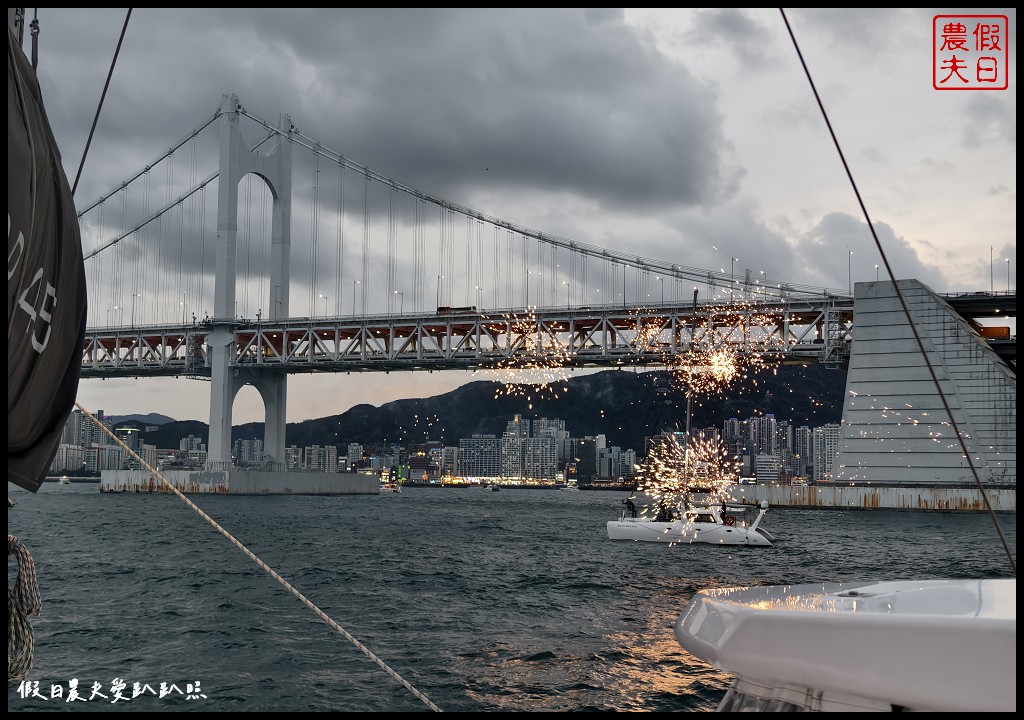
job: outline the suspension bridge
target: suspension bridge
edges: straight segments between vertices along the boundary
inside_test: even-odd
[[[723,350],[738,358],[848,366],[854,326],[855,293],[776,280],[744,268],[709,270],[647,258],[563,238],[478,212],[389,178],[304,135],[286,115],[273,124],[252,113],[232,94],[198,127],[114,190],[79,210],[89,290],[89,322],[82,355],[82,378],[185,376],[211,381],[209,468],[230,468],[231,409],[236,393],[248,383],[260,391],[266,410],[265,450],[274,461],[283,458],[288,373],[456,369],[510,370],[635,365],[668,365]],[[945,298],[979,332],[978,317],[1015,317],[1015,293]],[[1015,339],[1002,345],[1015,362]]]

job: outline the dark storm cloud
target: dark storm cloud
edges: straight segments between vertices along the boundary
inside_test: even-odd
[[[106,175],[114,166],[137,167],[213,112],[224,93],[236,93],[247,109],[271,120],[286,112],[305,134],[383,173],[442,196],[470,197],[482,173],[504,191],[564,192],[592,198],[604,208],[690,206],[717,200],[735,191],[735,169],[724,164],[721,150],[726,147],[713,95],[679,65],[669,61],[622,19],[621,11],[490,9],[281,10],[135,9],[98,130],[92,175]],[[43,73],[61,73],[48,95],[59,134],[68,139],[66,152],[80,153],[88,123],[82,112],[94,106],[123,20],[123,11],[60,11],[42,15],[47,51],[73,54],[44,66]],[[104,138],[116,138],[117,152],[103,152]],[[82,34],[91,35],[92,58],[83,46]]]
[[[752,15],[735,8],[717,8],[695,12],[694,29],[686,35],[688,39],[692,43],[719,45],[730,48],[746,69],[755,71],[777,61],[783,48],[778,46],[772,33]]]

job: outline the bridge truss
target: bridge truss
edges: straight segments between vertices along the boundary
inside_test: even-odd
[[[785,363],[822,363],[841,368],[848,358],[853,318],[852,299],[825,296],[815,301],[805,300],[744,304],[671,305],[639,308],[538,308],[492,311],[464,308],[441,313],[337,318],[297,318],[280,321],[208,320],[178,327],[100,328],[88,331],[83,353],[82,377],[187,376],[201,378],[211,375],[207,336],[220,331],[233,333],[235,353],[231,366],[283,373],[465,369],[514,369],[518,367],[585,367],[674,364],[698,347],[704,352],[727,349],[736,356],[758,357]]]

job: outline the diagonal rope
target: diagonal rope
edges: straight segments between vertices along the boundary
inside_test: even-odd
[[[205,520],[216,530],[270,575],[325,622],[329,626],[335,630],[371,659],[389,675],[427,705],[432,711],[443,712],[427,696],[414,687],[335,621],[307,598],[279,574],[265,563],[173,485],[114,434],[112,430],[102,423],[80,404],[76,401],[75,406],[87,416],[101,429],[143,466],[157,477],[165,486]]]
[[[992,521],[1014,574],[1016,570],[1015,560],[991,504],[960,428],[949,405],[903,293],[900,288],[885,251],[880,240],[838,140],[787,17],[783,8],[779,8],[782,17],[825,123],[875,244],[883,262],[887,273],[892,282],[894,290],[935,388],[936,392],[960,446],[962,456],[966,461]]]
[[[72,197],[76,192],[88,153],[96,128],[101,111],[115,66],[117,61],[132,12],[132,8],[129,8],[125,18],[124,22],[114,55],[104,85],[100,100],[96,110],[80,163],[72,189]]]

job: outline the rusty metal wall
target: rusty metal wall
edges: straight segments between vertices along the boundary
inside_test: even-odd
[[[980,492],[974,489],[953,488],[888,487],[864,486],[831,486],[743,485],[733,489],[731,495],[735,502],[755,505],[766,499],[771,507],[827,508],[838,509],[896,509],[926,511],[949,511],[982,512],[987,510]],[[996,512],[1016,512],[1016,489],[985,489],[989,503]]]

